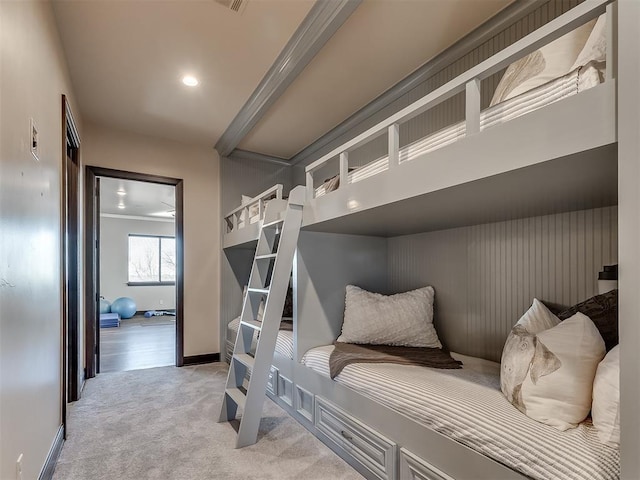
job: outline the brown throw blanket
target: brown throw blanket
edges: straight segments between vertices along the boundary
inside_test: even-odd
[[[392,363],[406,365],[416,365],[444,369],[459,369],[462,365],[461,361],[454,360],[446,350],[437,348],[423,348],[380,345],[358,345],[339,342],[334,342],[335,347],[330,356],[329,362],[330,370],[330,376],[333,380],[341,372],[343,368],[352,363]]]
[[[292,331],[293,331],[293,322],[289,320],[281,320],[279,330]]]

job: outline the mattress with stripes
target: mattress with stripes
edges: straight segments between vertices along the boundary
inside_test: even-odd
[[[453,353],[454,358],[464,361],[461,370],[441,370],[424,367],[387,364],[351,364],[335,377],[336,381],[432,430],[444,435],[530,478],[550,480],[614,480],[620,477],[619,451],[600,442],[591,421],[585,421],[576,428],[563,432],[529,418],[510,404],[500,392],[500,367],[497,363]],[[334,346],[323,346],[308,350],[301,363],[322,375],[329,377],[329,357]]]
[[[293,359],[293,331],[279,330],[276,342],[275,351],[281,355],[287,358]],[[240,316],[228,323],[227,332],[227,357],[230,358],[236,338],[240,322]],[[252,352],[255,352],[256,342],[256,334],[254,337],[252,344]]]
[[[482,111],[480,115],[480,127],[481,131],[527,114],[593,87],[601,83],[600,69],[590,63],[585,66],[577,68],[570,73],[508,100],[504,101]],[[423,154],[431,152],[448,145],[464,137],[466,133],[466,122],[458,122],[400,148],[399,153],[399,163],[412,160]],[[355,183],[384,171],[388,170],[388,154],[381,157],[351,171],[348,175],[348,183]],[[315,189],[315,196],[319,197],[329,192],[325,183]]]

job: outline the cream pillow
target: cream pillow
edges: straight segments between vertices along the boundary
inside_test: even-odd
[[[562,430],[574,427],[586,418],[591,408],[594,377],[599,364],[606,352],[604,342],[593,322],[582,313],[578,313],[550,329],[536,334],[536,352],[532,360],[530,369],[522,384],[521,391],[521,410],[529,417]]]
[[[604,63],[606,60],[606,49],[607,45],[606,40],[606,15],[602,14],[596,21],[591,33],[578,57],[571,68],[571,70],[586,65],[590,62]]]
[[[602,442],[613,447],[619,447],[620,443],[620,421],[619,417],[620,403],[620,381],[619,346],[615,346],[598,366],[594,382],[593,389],[592,418],[599,437]]]
[[[501,362],[501,373],[500,378],[502,391],[508,400],[518,408],[522,410],[521,386],[529,370],[532,360],[537,349],[536,334],[552,328],[559,324],[560,320],[538,299],[534,299],[532,305],[519,320],[513,328],[506,341],[503,350]]]
[[[337,341],[347,343],[442,348],[433,324],[433,313],[434,291],[430,286],[408,292],[387,296],[367,291],[352,285],[347,285],[346,290],[345,312],[342,332]]]
[[[586,43],[597,20],[592,20],[545,46],[510,65],[498,84],[490,105],[494,105],[514,97],[565,75],[573,70],[573,66]]]

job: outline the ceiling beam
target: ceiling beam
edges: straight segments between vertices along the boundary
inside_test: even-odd
[[[326,43],[360,4],[362,0],[317,0],[312,8],[279,55],[276,60],[251,96],[227,128],[214,147],[221,156],[228,157],[237,146],[258,122]]]
[[[290,166],[289,160],[279,157],[272,156],[256,152],[238,149],[234,149],[228,158],[232,159],[241,160],[252,160],[266,162],[284,166]]]

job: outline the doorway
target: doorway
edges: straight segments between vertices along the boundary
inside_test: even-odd
[[[87,299],[91,300],[86,312],[86,376],[90,378],[100,373],[173,365],[183,366],[183,236],[182,215],[183,195],[182,180],[87,166],[85,178],[87,236],[86,241]]]
[[[80,399],[83,382],[80,325],[79,253],[80,249],[79,229],[79,185],[80,163],[80,139],[71,109],[66,96],[62,94],[62,138],[63,144],[61,178],[62,207],[61,211],[62,227],[61,251],[62,255],[62,285],[61,299],[63,324],[62,333],[62,395],[62,413],[63,423],[66,418],[66,403]]]

